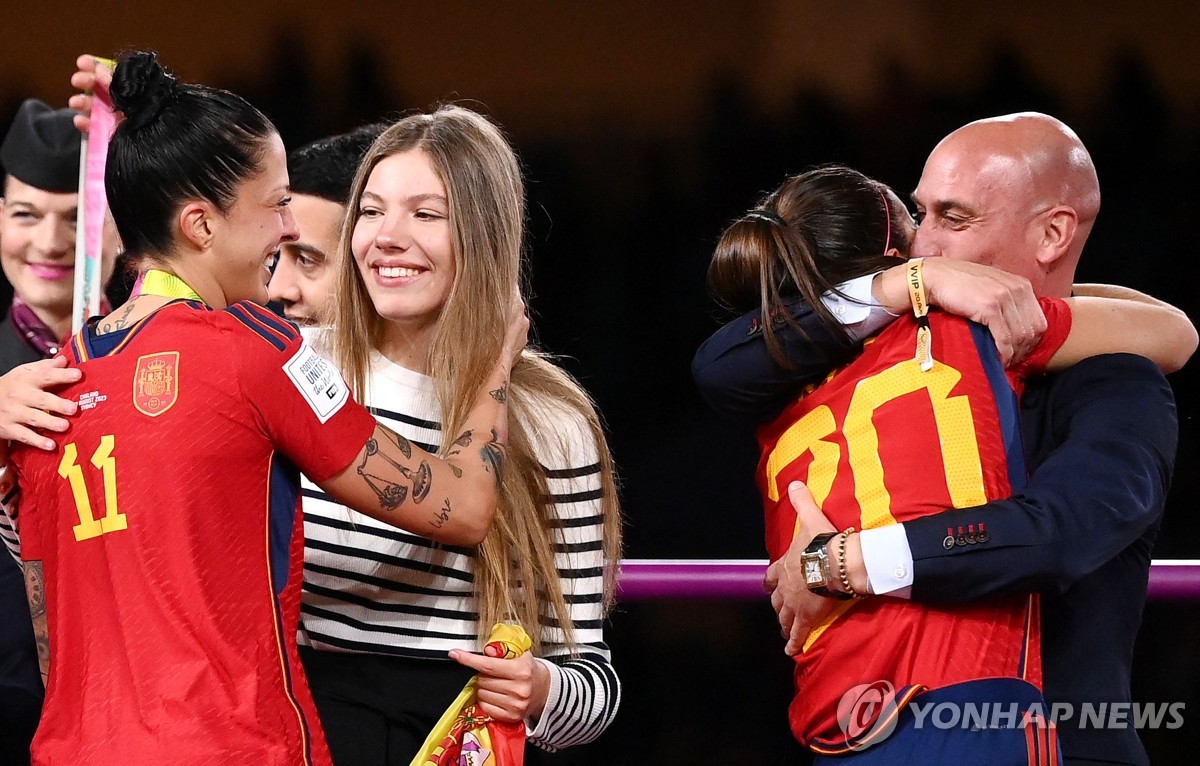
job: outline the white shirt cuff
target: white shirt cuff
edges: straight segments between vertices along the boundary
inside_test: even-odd
[[[886,595],[908,599],[913,581],[913,559],[903,524],[893,524],[887,526],[861,531],[860,536],[860,545],[872,592],[877,595]]]
[[[547,727],[547,720],[551,717],[546,714],[558,705],[562,687],[562,677],[563,669],[557,665],[542,658],[535,656],[534,661],[542,664],[547,670],[549,674],[549,687],[546,701],[541,716],[536,720],[528,717],[525,721],[527,738],[541,738],[545,736]]]
[[[823,304],[845,328],[854,341],[859,341],[876,333],[892,321],[895,317],[875,300],[872,291],[875,274],[868,274],[847,281],[837,285],[835,290],[824,293],[821,298]]]

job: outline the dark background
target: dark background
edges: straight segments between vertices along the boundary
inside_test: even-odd
[[[749,436],[707,413],[691,384],[687,365],[696,346],[717,324],[703,285],[707,259],[723,225],[786,175],[829,160],[852,165],[906,193],[914,187],[929,149],[946,133],[972,119],[1026,109],[1050,112],[1073,126],[1091,150],[1100,174],[1104,205],[1079,270],[1079,280],[1117,282],[1153,293],[1198,316],[1200,121],[1200,5],[1182,2],[857,2],[638,2],[619,0],[594,4],[445,2],[433,5],[368,0],[340,9],[327,2],[217,2],[191,7],[131,0],[114,9],[68,1],[0,9],[0,125],[28,95],[65,104],[74,55],[151,46],[186,79],[232,88],[270,113],[290,146],[377,118],[454,100],[486,112],[507,128],[526,168],[530,205],[529,236],[537,333],[594,394],[606,418],[622,478],[629,558],[762,558],[762,521],[752,478],[755,455]],[[620,604],[608,635],[625,685],[622,713],[598,743],[534,762],[588,764],[804,762],[785,725],[790,678],[772,613],[764,602],[664,602]],[[1183,729],[1143,733],[1155,763],[1193,763],[1200,732],[1200,604],[1156,603],[1147,608],[1135,667],[1134,698],[1148,702],[1187,702]],[[1155,558],[1199,558],[1196,364],[1173,376],[1182,434],[1175,482]]]

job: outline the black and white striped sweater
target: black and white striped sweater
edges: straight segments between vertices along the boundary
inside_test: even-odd
[[[451,648],[480,651],[473,585],[474,549],[439,544],[346,510],[305,478],[303,486],[306,548],[300,642],[319,650],[375,653],[444,660]],[[529,723],[529,741],[549,751],[592,741],[607,728],[619,707],[621,687],[604,640],[601,601],[603,571],[601,487],[596,446],[587,425],[566,407],[548,401],[535,408],[537,424],[530,429],[540,463],[545,467],[562,538],[556,541],[557,564],[573,622],[578,657],[571,657],[559,627],[542,625],[542,661],[550,671],[551,687],[541,720]],[[439,411],[432,379],[399,366],[373,353],[367,401],[380,422],[432,452],[441,441]]]

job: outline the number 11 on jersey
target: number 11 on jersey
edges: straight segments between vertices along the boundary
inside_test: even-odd
[[[126,516],[118,512],[116,485],[116,459],[112,454],[115,442],[114,435],[104,435],[91,458],[90,463],[102,472],[106,512],[104,517],[96,519],[93,513],[82,469],[77,463],[78,451],[75,443],[67,443],[58,470],[60,477],[69,480],[80,522],[72,528],[77,541],[82,541],[127,528]]]

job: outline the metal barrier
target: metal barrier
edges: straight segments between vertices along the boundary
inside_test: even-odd
[[[622,562],[618,588],[618,598],[627,601],[666,599],[742,599],[765,598],[762,582],[767,564],[766,560],[628,559]],[[1159,560],[1152,563],[1148,587],[1148,598],[1157,601],[1200,601],[1200,560]]]

